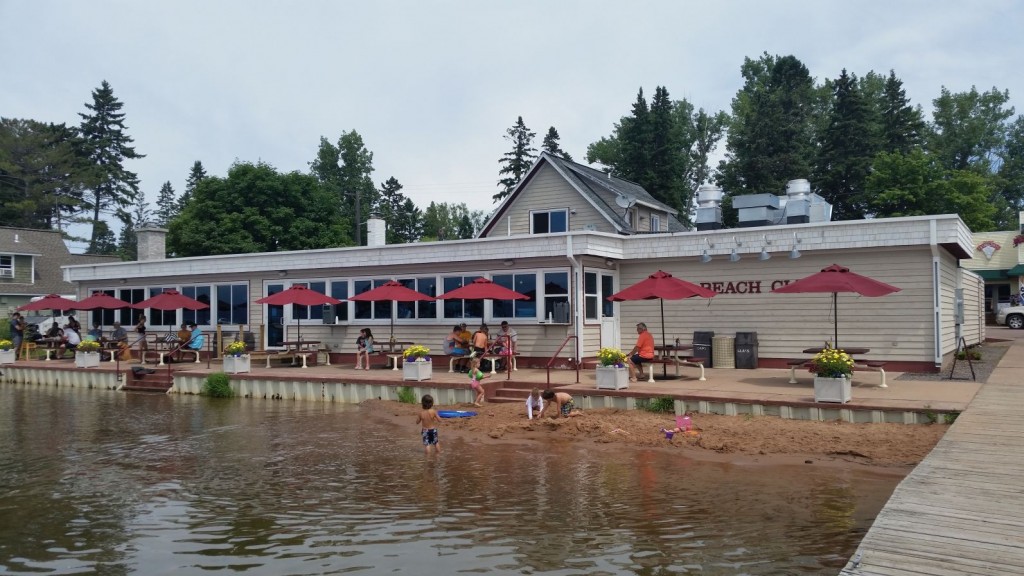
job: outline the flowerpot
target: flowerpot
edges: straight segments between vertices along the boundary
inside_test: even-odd
[[[240,373],[247,373],[251,371],[251,359],[250,355],[240,355],[238,356],[230,355],[224,357],[223,364],[224,372],[233,374]]]
[[[606,366],[597,366],[596,371],[597,389],[611,389],[615,390],[628,388],[628,369],[624,367]]]
[[[846,403],[851,400],[851,379],[846,377],[834,378],[815,376],[814,381],[814,397],[816,402],[825,402]]]
[[[13,348],[8,350],[0,350],[0,364],[14,364],[16,356],[16,352]]]
[[[407,361],[403,362],[403,380],[413,380],[418,381],[430,379],[432,375],[432,362],[428,361]]]
[[[77,352],[74,359],[76,367],[82,368],[99,367],[100,363],[100,354],[97,352]]]

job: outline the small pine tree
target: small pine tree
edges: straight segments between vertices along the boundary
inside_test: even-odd
[[[494,201],[500,201],[510,195],[512,191],[525,175],[535,160],[537,151],[533,146],[533,140],[536,135],[525,126],[522,116],[519,116],[515,125],[508,129],[504,138],[513,143],[513,149],[502,156],[498,163],[504,165],[499,171],[499,175],[506,175],[497,182],[503,189],[492,196]]]
[[[551,126],[544,138],[542,145],[543,150],[569,161],[572,161],[572,157],[566,152],[560,148],[560,137],[558,132],[554,126]]]
[[[158,194],[154,216],[156,222],[160,227],[165,227],[179,214],[179,205],[171,183],[167,181],[162,186]]]

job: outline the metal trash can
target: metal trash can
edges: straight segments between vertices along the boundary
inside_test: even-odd
[[[715,368],[735,368],[735,355],[734,346],[735,338],[732,336],[714,336],[712,344],[712,353],[713,363]]]
[[[694,331],[692,342],[693,348],[692,355],[695,357],[701,357],[706,359],[704,365],[707,369],[713,366],[712,349],[712,340],[714,336],[714,331]]]
[[[735,336],[735,367],[739,369],[756,369],[758,366],[758,340],[756,332],[737,332]]]

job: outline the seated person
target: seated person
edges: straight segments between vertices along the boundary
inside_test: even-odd
[[[175,358],[176,360],[181,361],[182,357],[182,352],[189,344],[192,338],[192,332],[189,328],[187,323],[182,323],[179,330],[176,335],[177,339]]]
[[[120,322],[113,322],[113,329],[110,338],[111,341],[118,342],[123,342],[127,341],[128,337],[127,331],[122,327]]]
[[[105,341],[104,340],[100,323],[97,322],[93,324],[93,328],[89,330],[87,334],[87,338],[99,342]]]
[[[481,324],[479,330],[472,335],[471,350],[471,354],[475,357],[482,357],[487,352],[489,345],[489,330],[486,324]]]
[[[627,365],[629,372],[629,377],[631,382],[636,382],[638,372],[642,371],[642,364],[650,361],[654,359],[655,352],[653,336],[649,332],[645,323],[641,322],[636,325],[636,330],[638,334],[638,338],[636,344],[628,354]]]
[[[45,337],[50,338],[59,338],[62,336],[62,332],[57,322],[55,320],[45,334]]]
[[[469,347],[468,340],[462,339],[462,330],[465,324],[454,326],[452,331],[445,340],[445,353],[451,356],[461,357],[469,355]],[[455,370],[465,371],[466,364],[463,360],[454,365]]]
[[[63,357],[66,351],[69,350],[74,351],[81,342],[81,338],[78,332],[67,325],[63,331],[63,337],[59,348],[58,357]]]
[[[189,327],[191,330],[191,337],[186,346],[190,350],[195,350],[197,351],[202,350],[204,344],[205,338],[200,328],[194,323],[190,323]]]

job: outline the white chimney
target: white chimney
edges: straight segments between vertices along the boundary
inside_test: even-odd
[[[367,247],[373,247],[384,246],[386,243],[386,222],[376,214],[371,214],[367,222]]]
[[[166,258],[166,241],[167,229],[152,227],[145,227],[136,231],[137,245],[137,261],[161,260]]]

